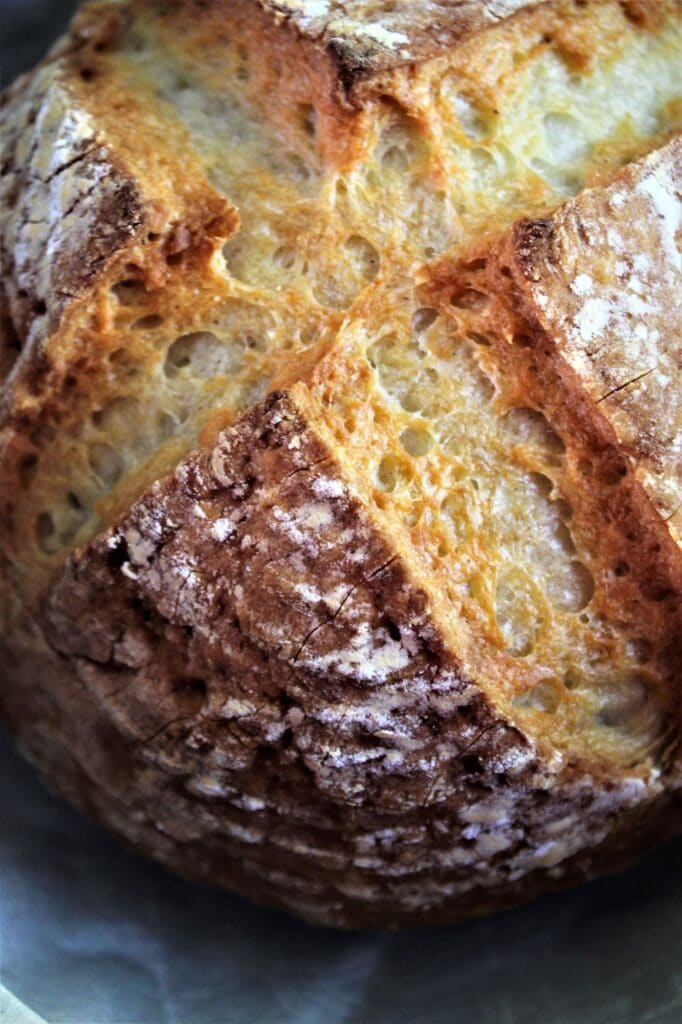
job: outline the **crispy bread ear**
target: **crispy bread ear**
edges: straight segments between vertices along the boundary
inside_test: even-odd
[[[596,406],[648,496],[678,545],[682,544],[682,170],[682,137],[678,137],[640,162],[627,166],[608,187],[588,189],[545,220],[520,223],[513,235],[513,265],[524,311],[543,331],[557,359],[562,360],[575,376],[576,384]]]
[[[186,140],[180,128],[162,123],[158,109],[143,107],[103,78],[100,101],[106,104],[109,89],[110,112],[106,121],[98,120],[92,103],[90,81],[79,78],[78,69],[94,42],[79,46],[75,37],[73,52],[42,66],[28,82],[24,77],[9,90],[3,115],[3,167],[0,237],[6,312],[22,348],[3,390],[0,423],[32,414],[39,394],[61,391],[66,376],[84,359],[93,364],[106,358],[106,351],[97,353],[89,316],[81,316],[84,300],[92,300],[102,282],[138,275],[151,287],[159,287],[171,277],[173,261],[183,255],[186,268],[194,259],[205,265],[216,248],[237,229],[238,216],[227,200],[208,183],[198,160],[187,152]],[[87,345],[79,336],[79,329],[86,334]]]

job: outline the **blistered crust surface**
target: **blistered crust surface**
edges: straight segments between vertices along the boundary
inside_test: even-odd
[[[682,225],[682,140],[678,137],[665,147],[626,169],[608,188],[587,190],[545,221],[521,225],[516,234],[517,259],[535,315],[615,433],[636,466],[636,471],[654,506],[680,543],[680,507],[682,503],[682,268],[680,229]]]

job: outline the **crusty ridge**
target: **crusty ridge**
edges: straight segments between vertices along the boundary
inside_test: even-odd
[[[25,350],[37,349],[56,328],[67,302],[87,290],[108,258],[132,240],[142,225],[141,200],[136,182],[113,166],[105,148],[97,144],[95,125],[48,67],[39,73],[27,100],[20,86],[8,98],[9,114],[5,121],[3,144],[5,164],[2,191],[2,270],[8,305],[15,332],[24,340]]]
[[[611,514],[604,508],[596,518],[604,531],[617,516],[621,488],[640,496],[620,514],[620,529],[627,535],[628,525],[645,524],[654,539],[637,552],[651,567],[648,589],[664,591],[666,578],[677,593],[680,587],[679,532],[682,435],[682,412],[680,387],[682,321],[679,225],[682,221],[682,137],[676,135],[668,144],[622,169],[608,185],[587,189],[542,220],[520,220],[506,236],[468,251],[464,256],[434,268],[430,285],[435,302],[479,293],[478,308],[453,314],[466,319],[467,327],[484,332],[515,392],[529,396],[565,437],[571,431],[576,450],[574,476],[587,478],[580,504],[605,485],[610,494]]]
[[[75,361],[94,357],[92,341],[82,352],[71,338],[60,344],[70,328],[91,326],[79,316],[81,302],[106,276],[117,276],[117,264],[143,267],[149,281],[159,284],[170,277],[169,262],[179,255],[205,258],[236,229],[237,217],[223,196],[210,187],[191,156],[179,174],[175,152],[184,140],[148,118],[129,129],[125,125],[126,103],[119,100],[120,121],[102,127],[83,101],[90,79],[89,64],[117,39],[125,24],[122,9],[88,10],[75,18],[71,37],[56,49],[56,60],[46,62],[30,80],[22,77],[4,96],[3,131],[2,219],[0,223],[0,254],[5,295],[14,334],[19,338],[21,351],[3,388],[0,423],[34,405],[38,385],[47,392],[59,390]],[[135,140],[138,130],[151,134],[154,150],[153,167],[145,150],[136,151]]]
[[[343,97],[346,102],[358,103],[370,80],[393,69],[422,61],[447,52],[460,41],[488,26],[493,25],[522,9],[536,5],[534,0],[469,0],[413,2],[386,5],[359,0],[344,3],[337,0],[258,0],[264,8],[294,25],[303,35],[323,44],[333,56]]]
[[[353,105],[362,102],[369,90],[379,87],[383,76],[389,72],[447,54],[468,38],[509,19],[520,11],[550,4],[547,0],[412,0],[386,4],[371,0],[258,0],[262,7],[279,19],[294,26],[302,35],[324,46],[335,61],[342,100]],[[641,24],[654,23],[663,15],[663,4],[643,4],[635,0],[622,0],[621,6],[628,17]],[[564,4],[564,11],[570,14],[570,4]]]
[[[431,301],[453,301],[452,322],[489,346],[509,397],[542,411],[566,444],[566,458],[560,491],[570,507],[573,538],[579,537],[598,586],[591,609],[600,608],[607,618],[634,616],[633,622],[667,623],[655,644],[671,666],[660,692],[679,721],[679,682],[682,677],[682,567],[676,521],[680,511],[660,499],[675,493],[679,481],[680,409],[680,241],[674,237],[681,211],[680,138],[621,171],[608,186],[587,190],[543,220],[520,222],[506,238],[470,251],[454,266],[437,268]],[[643,380],[628,358],[648,360]],[[566,685],[583,685],[571,678]]]
[[[622,451],[632,461],[656,512],[665,520],[678,545],[682,542],[682,303],[682,269],[679,236],[682,226],[682,137],[677,137],[667,146],[625,170],[608,188],[587,191],[544,223],[519,225],[515,232],[514,253],[519,283],[533,319],[540,325],[614,431]]]

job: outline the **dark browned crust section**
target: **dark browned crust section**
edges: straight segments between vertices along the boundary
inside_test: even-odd
[[[27,339],[34,327],[44,338],[56,329],[67,303],[83,294],[92,284],[108,260],[134,238],[143,224],[142,200],[136,182],[114,168],[105,149],[97,143],[94,134],[79,133],[75,125],[59,139],[59,126],[51,125],[55,143],[63,145],[64,159],[44,174],[39,168],[45,161],[38,132],[31,130],[41,115],[49,115],[52,81],[33,90],[23,78],[6,96],[7,105],[3,122],[3,203],[7,211],[16,210],[24,224],[19,233],[9,230],[0,236],[0,259],[7,296],[7,312],[19,337]],[[50,197],[58,204],[59,185],[68,173],[79,182],[60,207],[48,208]],[[23,151],[28,142],[31,148],[27,158]],[[40,238],[41,221],[45,228]]]
[[[2,696],[4,716],[48,781],[76,804],[155,858],[193,877],[203,877],[325,923],[345,926],[398,925],[461,916],[524,900],[541,890],[591,876],[610,860],[632,857],[632,844],[621,845],[621,831],[634,829],[645,843],[674,829],[670,796],[655,782],[602,782],[573,765],[553,766],[464,679],[430,623],[423,597],[371,522],[292,395],[275,394],[221,436],[214,448],[190,455],[171,479],[156,484],[122,521],[70,561],[52,590],[37,621],[25,622],[23,644],[4,652],[15,682]]]

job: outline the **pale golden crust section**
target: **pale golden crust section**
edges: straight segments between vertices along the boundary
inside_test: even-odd
[[[682,269],[680,233],[682,222],[682,139],[678,137],[638,164],[628,166],[608,188],[589,189],[545,221],[519,225],[514,235],[519,282],[533,314],[615,434],[659,515],[666,520],[678,544],[682,542]]]

